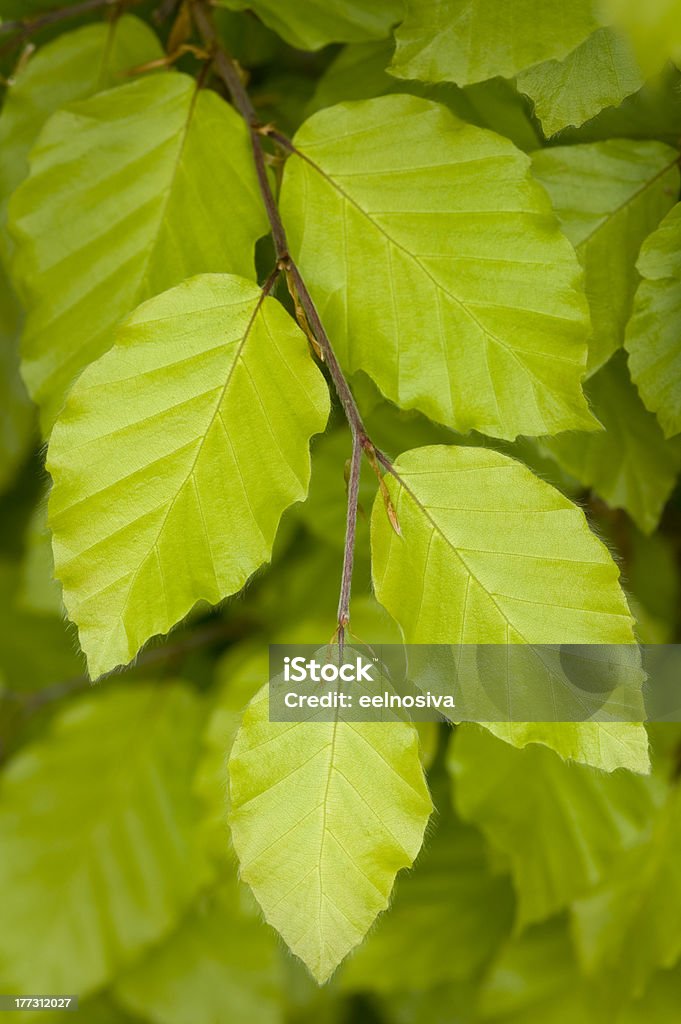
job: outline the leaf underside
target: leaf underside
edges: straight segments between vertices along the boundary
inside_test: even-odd
[[[246,129],[238,114],[213,92],[198,89],[193,79],[178,73],[163,73],[117,87],[55,114],[48,122],[31,154],[31,173],[15,193],[10,204],[10,227],[17,247],[13,277],[29,311],[23,335],[23,373],[32,397],[40,405],[43,429],[50,430],[76,375],[111,346],[115,325],[143,300],[197,273],[222,271],[254,276],[253,251],[255,242],[268,228],[259,197]],[[216,219],[224,226],[216,232]]]
[[[113,348],[80,377],[54,430],[47,465],[54,482],[49,509],[57,576],[63,584],[65,608],[75,623],[93,678],[130,660],[151,636],[169,631],[200,600],[216,603],[239,590],[253,572],[269,559],[279,520],[286,506],[305,498],[310,474],[309,438],[325,426],[329,407],[328,388],[308,353],[305,336],[273,297],[263,300],[257,284],[232,275],[202,275],[147,302],[123,325]]]
[[[280,199],[291,246],[346,370],[364,370],[388,398],[407,409],[414,408],[460,432],[476,429],[502,438],[595,427],[579,385],[585,369],[588,320],[575,253],[558,228],[545,194],[530,178],[527,158],[503,137],[461,122],[440,105],[412,97],[398,95],[336,106],[312,116],[293,140],[301,154],[288,159]]]
[[[266,917],[320,983],[325,981],[354,946],[361,941],[378,913],[386,908],[397,871],[411,865],[418,852],[432,807],[419,759],[418,735],[414,727],[403,723],[350,722],[342,720],[270,723],[267,685],[250,703],[232,749],[229,763],[232,837],[239,858],[241,878],[250,885]]]

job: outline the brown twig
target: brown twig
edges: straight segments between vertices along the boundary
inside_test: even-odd
[[[338,629],[337,636],[341,654],[343,649],[345,637],[345,632],[350,622],[350,603],[354,556],[359,489],[363,450],[359,435],[355,431],[352,435],[352,451],[348,482],[346,532],[340,594],[337,617],[338,621]]]
[[[271,186],[266,164],[267,156],[263,146],[263,137],[269,137],[290,152],[294,152],[293,144],[271,125],[262,125],[242,79],[239,67],[221,45],[211,17],[207,0],[192,0],[192,14],[204,45],[213,52],[213,66],[224,83],[235,107],[242,116],[248,128],[259,187],[270,225],[278,265],[285,273],[296,307],[302,308],[349,425],[352,438],[351,474],[349,479],[346,536],[338,615],[338,637],[341,645],[350,619],[349,608],[358,504],[357,500],[362,453],[371,454],[372,459],[392,471],[390,460],[376,448],[367,433],[358,407],[301,273],[290,254],[285,230]]]

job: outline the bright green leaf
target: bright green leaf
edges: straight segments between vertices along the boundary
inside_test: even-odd
[[[275,31],[292,46],[305,50],[316,50],[333,42],[354,42],[363,40],[382,39],[388,36],[393,25],[399,21],[402,13],[402,0],[371,0],[370,4],[361,0],[307,0],[303,3],[282,3],[278,0],[217,0],[218,5],[234,10],[251,10],[270,28]]]
[[[393,464],[400,480],[385,476],[402,531],[399,537],[390,526],[382,502],[376,499],[372,516],[373,579],[376,597],[399,623],[407,643],[466,644],[520,643],[540,644],[573,643],[620,644],[633,642],[632,619],[618,581],[618,570],[605,546],[590,532],[581,510],[518,462],[494,451],[464,447],[433,446],[404,453]],[[606,724],[575,722],[547,726],[510,722],[489,726],[510,743],[543,742],[565,755],[611,770],[621,764],[642,772],[648,769],[645,728],[634,723]]]
[[[616,108],[607,108],[579,128],[567,128],[560,135],[561,144],[572,144],[626,138],[648,140],[654,139],[677,147],[679,140],[679,120],[681,116],[681,72],[669,63],[660,74],[648,80],[640,90],[627,98]]]
[[[399,481],[387,474],[385,479],[395,505],[402,533],[399,538],[390,526],[381,501],[375,502],[372,518],[373,577],[377,598],[400,623],[408,643],[632,643],[632,621],[618,581],[618,570],[605,546],[589,531],[583,512],[518,462],[494,451],[467,447],[432,446],[405,453],[394,462]]]
[[[429,81],[449,81],[465,85],[497,76],[512,77],[522,70],[540,62],[563,57],[581,43],[599,26],[598,5],[592,0],[575,0],[558,12],[554,0],[515,0],[511,3],[501,3],[497,0],[406,0],[406,17],[395,33],[397,48],[390,71],[399,77]]]
[[[540,441],[540,446],[556,459],[561,467],[578,479],[586,487],[590,487],[612,507],[625,509],[643,531],[649,533],[655,529],[681,469],[681,446],[665,439],[655,416],[644,407],[630,379],[623,353],[617,353],[587,384],[586,390],[594,411],[605,428],[603,432],[567,433]]]
[[[656,413],[666,436],[670,437],[681,431],[681,335],[679,331],[681,316],[681,204],[677,204],[665,218],[659,228],[651,234],[642,247],[637,267],[642,279],[635,296],[632,316],[627,328],[625,345],[629,353],[629,364],[631,375],[647,408]]]
[[[544,133],[549,137],[569,126],[578,126],[594,117],[604,108],[617,106],[628,96],[636,92],[644,83],[628,42],[610,28],[601,28],[592,34],[562,60],[552,60],[539,64],[520,73],[517,79],[517,88],[532,99],[536,116],[541,122]]]
[[[590,306],[592,323],[588,365],[591,372],[599,368],[622,343],[634,293],[639,279],[635,266],[641,245],[675,203],[679,188],[678,151],[659,143],[617,140],[588,145],[550,148],[533,154],[533,173],[547,190],[563,230],[575,247],[585,271],[585,287]]]
[[[354,723],[341,720],[270,723],[267,685],[248,707],[229,760],[232,839],[240,861],[240,877],[250,885],[268,920],[320,983],[326,980],[354,946],[361,941],[377,915],[386,908],[397,871],[412,864],[420,848],[431,805],[419,758],[418,737],[413,726],[402,723]]]
[[[650,770],[649,742],[646,730],[641,724],[630,722],[485,722],[485,728],[498,738],[518,748],[523,748],[530,744],[537,744],[545,746],[556,752],[566,761],[572,761],[608,772],[623,769],[640,774],[647,774]]]
[[[566,763],[553,751],[534,743],[520,751],[500,741],[483,729],[470,725],[457,728],[449,751],[448,766],[455,781],[454,793],[457,809],[464,819],[481,829],[488,841],[509,859],[518,902],[517,927],[550,917],[599,882],[607,873],[615,856],[638,840],[653,817],[654,793],[652,780],[627,772],[607,774],[586,766]]]
[[[78,992],[82,997],[111,980],[119,970],[172,927],[193,896],[204,872],[193,844],[194,807],[189,787],[201,721],[201,706],[185,687],[168,681],[157,687],[137,682],[134,688],[111,688],[105,693],[85,696],[60,711],[46,736],[17,755],[5,768],[0,785],[0,883],[3,894],[3,927],[0,933],[0,983],[4,991],[27,992],[34,988],[46,993]]]
[[[159,945],[116,982],[114,990],[116,999],[125,1007],[156,1024],[196,1024],[199,1012],[202,1021],[240,1021],[261,1024],[279,1024],[282,1020],[282,999],[279,956],[273,934],[265,928],[246,900],[237,881],[226,877],[218,889],[203,896],[197,906],[184,918],[179,927],[165,942]]]
[[[266,218],[259,199],[246,128],[236,112],[213,92],[202,90],[187,76],[170,72],[120,86],[52,116],[32,153],[30,177],[17,190],[10,205],[10,224],[18,248],[13,272],[28,310],[23,343],[24,373],[30,392],[41,407],[43,426],[50,429],[74,377],[111,345],[116,324],[142,300],[198,272],[222,271],[253,275],[253,243],[266,229]]]
[[[80,377],[55,428],[48,454],[48,467],[54,482],[49,508],[56,571],[70,618],[76,623],[93,678],[131,659],[146,640],[173,627],[200,599],[215,603],[241,589],[251,574],[268,560],[284,508],[305,497],[310,476],[309,436],[324,429],[329,409],[328,387],[309,355],[305,336],[273,297],[263,299],[257,284],[231,275],[202,275],[143,304],[121,327],[114,347]]]
[[[580,388],[586,360],[587,315],[574,251],[558,230],[545,193],[530,178],[527,158],[505,139],[457,120],[443,106],[409,96],[399,95],[337,106],[317,113],[302,126],[294,141],[299,153],[287,160],[281,203],[291,245],[340,358],[350,373],[361,369],[376,381],[384,395],[405,408],[417,408],[432,418],[464,432],[473,428],[500,437],[594,427]]]
[[[0,115],[0,146],[3,156],[0,166],[0,224],[5,225],[7,200],[29,171],[28,155],[48,117],[60,108],[124,81],[127,70],[162,56],[163,51],[154,33],[138,18],[124,16],[105,24],[91,25],[66,33],[39,49],[11,83]]]

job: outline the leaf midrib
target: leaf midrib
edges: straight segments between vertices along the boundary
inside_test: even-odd
[[[512,629],[520,638],[522,643],[532,647],[537,646],[527,639],[521,631],[511,620],[502,609],[493,593],[489,591],[470,567],[458,549],[443,531],[437,521],[431,516],[428,508],[408,485],[397,469],[395,473],[395,477],[401,487],[409,496],[419,510],[430,524],[433,531],[437,532],[454,554],[464,569],[469,578],[473,580],[488,597],[497,610],[507,628]],[[576,560],[576,564],[584,564],[582,560]],[[462,629],[465,629],[465,622],[462,621]]]
[[[217,419],[221,414],[222,406],[235,370],[241,359],[243,351],[258,316],[261,312],[266,296],[263,290],[261,290],[254,310],[239,343],[225,381],[215,405],[215,409],[199,442],[196,453],[190,468],[182,481],[178,486],[174,497],[170,500],[165,514],[161,522],[152,546],[147,554],[140,562],[131,577],[119,615],[114,625],[108,633],[107,643],[119,625],[124,625],[124,619],[131,593],[136,581],[152,550],[156,547],[165,528],[168,519],[176,501],[193,476],[204,445]],[[215,576],[215,565],[211,559],[212,570]],[[260,528],[254,516],[254,523]],[[216,589],[219,590],[216,576]]]
[[[534,373],[531,368],[521,360],[516,350],[505,342],[479,320],[466,303],[442,284],[421,261],[419,257],[393,238],[386,229],[376,222],[369,213],[328,174],[313,160],[300,150],[296,149],[295,154],[317,172],[347,202],[367,219],[374,229],[380,233],[387,241],[417,265],[419,269],[431,282],[438,292],[442,292],[455,303],[474,324],[484,337],[493,341],[515,361],[522,373],[526,375],[537,399],[537,385],[543,388],[543,383]],[[492,381],[492,391],[496,393]]]
[[[655,184],[675,167],[679,165],[681,154],[677,154],[674,159],[669,162],[641,185],[615,208],[607,212],[589,232],[576,246],[577,251],[588,245],[589,241],[628,207],[636,202]]]

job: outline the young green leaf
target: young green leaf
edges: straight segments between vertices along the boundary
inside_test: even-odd
[[[403,532],[401,538],[393,534],[382,506],[375,501],[372,516],[372,569],[376,597],[400,624],[407,643],[468,644],[520,643],[541,644],[572,643],[625,644],[634,642],[633,621],[618,582],[618,570],[605,546],[590,531],[582,512],[556,490],[534,476],[525,466],[497,452],[475,448],[435,446],[404,453],[393,464],[399,479],[386,478]],[[644,726],[626,722],[612,726],[586,722],[550,725],[510,723],[488,726],[509,743],[544,742],[563,756],[576,757],[607,771],[622,765],[640,771],[648,771],[647,742]]]
[[[169,631],[200,599],[215,603],[239,590],[254,571],[268,560],[283,509],[306,496],[310,473],[309,436],[324,429],[330,407],[324,378],[308,354],[305,336],[280,305],[249,280],[229,275],[202,275],[144,303],[121,327],[114,347],[80,377],[53,432],[47,463],[54,482],[49,506],[57,577],[62,581],[66,609],[75,623],[93,678],[131,659],[150,636]]]
[[[414,863],[432,807],[421,767],[416,729],[405,723],[353,723],[338,719],[327,722],[270,723],[268,715],[269,699],[266,685],[249,706],[234,744],[229,762],[232,838],[240,863],[240,877],[250,885],[268,920],[320,983],[326,980],[354,946],[363,938],[377,915],[386,908],[397,871]]]
[[[643,141],[611,140],[589,145],[548,148],[533,154],[532,172],[547,190],[563,230],[575,247],[585,272],[585,288],[591,311],[592,333],[589,344],[588,370],[593,372],[603,365],[614,351],[621,347],[634,293],[639,280],[636,263],[641,245],[673,205],[679,190],[679,151],[660,143]]]
[[[493,737],[484,729],[468,725],[457,729],[449,749],[448,768],[453,777],[456,806],[462,817],[482,830],[488,841],[509,859],[518,901],[516,925],[520,928],[553,915],[602,879],[617,855],[638,841],[653,818],[655,807],[655,785],[651,779],[628,772],[606,774],[582,765],[568,764],[544,745],[532,744],[521,751]]]
[[[281,201],[291,246],[344,366],[351,372],[365,370],[388,398],[405,408],[414,408],[462,432],[474,429],[505,438],[595,426],[579,386],[586,362],[587,311],[574,251],[558,229],[545,193],[530,179],[527,157],[501,136],[462,123],[440,105],[413,97],[395,95],[321,110],[304,124],[294,139],[297,151],[286,163]]]
[[[293,3],[282,3],[278,0],[217,0],[217,5],[236,11],[250,10],[292,46],[305,50],[315,50],[334,42],[351,42],[384,38],[388,36],[393,25],[398,22],[402,13],[402,0],[371,0],[370,4],[361,0],[306,0],[305,4]]]
[[[8,90],[0,119],[0,146],[3,156],[0,166],[0,223],[4,226],[6,219],[6,204],[11,194],[26,176],[29,169],[29,153],[49,116],[62,107],[125,81],[125,75],[130,69],[163,56],[163,51],[159,41],[150,28],[137,18],[126,15],[105,24],[90,25],[62,35],[40,48],[12,82]],[[3,237],[3,252],[6,244]]]
[[[523,748],[531,744],[543,745],[556,752],[566,761],[571,761],[607,772],[612,772],[622,769],[642,775],[649,773],[651,768],[647,730],[642,724],[631,722],[592,722],[588,721],[566,722],[513,722],[485,722],[484,727],[496,737],[517,748]]]
[[[569,6],[558,9],[554,0],[515,0],[511,3],[500,3],[496,0],[406,0],[406,18],[395,33],[397,48],[390,71],[399,77],[429,81],[449,81],[465,85],[497,76],[511,77],[524,69],[540,62],[563,57],[586,39],[600,24],[598,4],[592,0],[573,0]]]
[[[616,108],[606,108],[595,117],[578,128],[566,128],[560,135],[561,144],[583,143],[625,138],[660,141],[672,146],[677,146],[679,139],[678,127],[681,114],[681,72],[669,63],[659,74],[647,80],[641,89],[627,98]]]
[[[393,534],[380,503],[375,501],[372,517],[373,577],[377,598],[400,623],[408,643],[633,643],[632,619],[618,581],[618,570],[605,546],[591,533],[581,510],[518,462],[494,451],[469,447],[432,446],[402,454],[394,464],[398,478],[386,477],[402,529],[402,538]]]
[[[172,928],[204,879],[204,868],[193,841],[195,810],[190,785],[202,716],[196,697],[182,685],[167,681],[160,687],[138,682],[132,687],[82,697],[60,711],[45,737],[19,753],[3,772],[0,788],[0,883],[3,894],[3,927],[0,933],[0,983],[6,991],[25,992],[34,985],[45,992],[78,991],[82,997],[107,983],[136,956]]]
[[[678,328],[681,311],[681,204],[677,204],[667,215],[658,229],[651,234],[642,247],[637,267],[642,279],[635,296],[632,315],[627,327],[625,345],[629,353],[629,364],[631,375],[647,408],[656,413],[667,438],[681,432],[681,339]]]
[[[551,136],[569,126],[578,126],[597,115],[604,108],[617,106],[628,96],[636,92],[643,84],[643,78],[628,42],[611,28],[601,28],[593,33],[562,60],[547,61],[521,72],[517,78],[517,88],[533,100],[535,116],[541,121],[544,134]]]
[[[602,432],[566,433],[539,441],[540,448],[554,458],[563,469],[575,477],[586,487],[590,487],[612,507],[625,509],[644,532],[649,533],[655,529],[676,482],[681,466],[681,445],[665,440],[656,417],[645,408],[629,377],[624,353],[619,352],[587,382],[586,391],[595,412],[605,428]]]
[[[247,131],[240,117],[215,93],[199,89],[191,77],[169,72],[117,87],[52,116],[31,155],[31,172],[10,203],[10,225],[18,248],[13,274],[29,311],[23,339],[25,378],[32,396],[41,407],[43,427],[50,429],[75,376],[112,344],[114,326],[142,300],[198,272],[227,271],[252,276],[254,242],[266,229],[266,218],[259,198]]]

